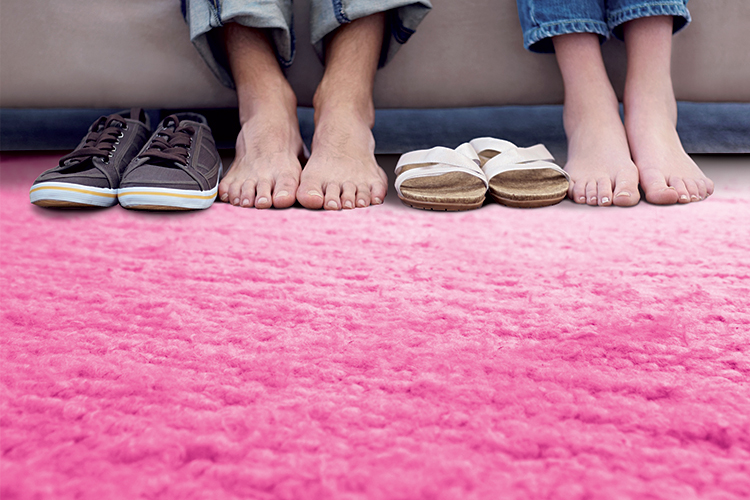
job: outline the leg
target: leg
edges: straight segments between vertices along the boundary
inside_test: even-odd
[[[365,207],[369,205],[382,203],[387,191],[387,176],[377,164],[374,155],[375,142],[370,129],[374,124],[373,86],[383,39],[385,15],[381,13],[361,18],[340,27],[332,33],[327,41],[326,70],[313,99],[315,110],[315,132],[312,145],[312,155],[302,173],[297,198],[304,207],[317,209],[322,208],[337,210],[343,208]]]
[[[637,169],[630,157],[625,129],[620,118],[618,101],[607,75],[602,58],[598,36],[590,33],[577,33],[553,37],[553,43],[565,86],[564,124],[568,142],[568,161],[565,167],[571,177],[570,197],[577,203],[587,203],[591,205],[604,205],[633,206],[639,201]]]
[[[303,148],[296,112],[296,96],[282,73],[273,48],[264,31],[239,25],[235,23],[229,23],[222,29],[227,52],[238,95],[241,130],[236,142],[236,157],[231,167],[219,186],[220,200],[244,207],[268,208],[272,206],[279,207],[289,207],[294,203],[301,170],[299,159]]]
[[[625,122],[631,153],[640,173],[641,185],[649,202],[660,204],[686,203],[701,200],[713,193],[714,185],[685,152],[676,131],[677,107],[672,85],[670,68],[673,16],[659,16],[636,19],[623,25],[628,57],[628,68],[624,100]]]

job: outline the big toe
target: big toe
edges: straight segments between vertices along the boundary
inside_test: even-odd
[[[615,178],[615,185],[612,203],[617,206],[635,206],[640,200],[640,194],[638,188],[638,171],[634,168],[620,171]]]
[[[275,182],[273,194],[273,206],[277,208],[287,208],[293,205],[295,201],[295,197],[298,187],[298,180],[293,176],[281,175]]]
[[[297,190],[296,195],[297,200],[306,208],[311,209],[319,209],[323,207],[324,197],[322,183],[312,179],[303,179],[300,184]]]

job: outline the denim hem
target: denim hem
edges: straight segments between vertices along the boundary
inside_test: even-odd
[[[556,36],[574,33],[591,33],[599,35],[602,41],[606,40],[609,35],[609,29],[606,23],[600,21],[585,19],[578,19],[576,20],[568,20],[549,23],[545,23],[531,29],[524,33],[524,45],[527,50],[539,53],[554,53],[554,47],[550,38]]]
[[[613,35],[619,40],[623,40],[623,34],[622,25],[629,21],[640,18],[666,15],[673,16],[674,20],[673,34],[686,27],[691,21],[690,13],[682,0],[677,1],[658,3],[644,3],[639,5],[631,6],[608,13],[607,24]]]

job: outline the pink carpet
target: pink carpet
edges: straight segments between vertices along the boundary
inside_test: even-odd
[[[28,204],[28,187],[35,176],[55,161],[52,156],[4,157],[1,175],[2,268],[1,499],[74,499],[527,499],[731,499],[750,497],[750,184],[725,183],[708,202],[663,208],[642,204],[632,209],[598,209],[565,204],[526,212],[493,205],[474,212],[453,214],[422,212],[400,206],[392,192],[385,206],[345,212],[257,211],[216,204],[206,212],[168,215],[131,212],[118,208],[86,212],[52,212]]]

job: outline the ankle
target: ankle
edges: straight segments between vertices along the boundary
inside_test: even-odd
[[[296,96],[291,88],[286,84],[270,89],[257,89],[251,90],[238,88],[238,93],[240,124],[243,125],[249,121],[257,117],[263,117],[264,120],[271,120],[285,122],[297,122],[297,101]]]
[[[375,110],[371,93],[361,89],[353,88],[349,86],[338,86],[333,82],[327,81],[324,77],[313,96],[313,105],[315,110],[314,119],[316,126],[322,121],[334,117],[361,122],[371,129],[374,125],[375,117]]]

